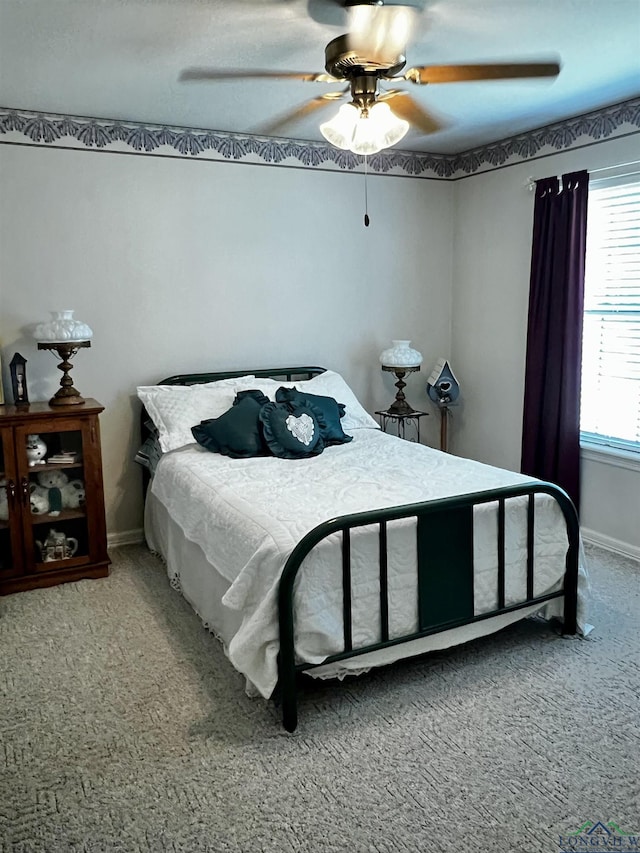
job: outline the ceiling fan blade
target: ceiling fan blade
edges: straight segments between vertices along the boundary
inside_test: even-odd
[[[432,134],[445,128],[445,123],[418,105],[414,99],[402,90],[392,90],[379,96],[378,100],[389,102],[390,109],[398,117],[407,121],[415,128],[424,134]]]
[[[343,98],[348,89],[340,92],[333,92],[324,94],[280,116],[256,129],[259,134],[269,136],[279,133],[292,124],[328,105]]]
[[[405,79],[417,84],[440,83],[487,80],[545,77],[552,77],[557,76],[560,70],[560,65],[556,61],[546,63],[498,63],[476,64],[434,65],[421,66],[410,68],[401,76]]]
[[[198,82],[209,81],[223,81],[261,78],[266,79],[282,79],[299,80],[313,82],[327,82],[334,83],[340,81],[326,73],[295,72],[285,71],[274,71],[254,69],[224,69],[190,68],[182,71],[179,77],[180,82],[194,81]]]

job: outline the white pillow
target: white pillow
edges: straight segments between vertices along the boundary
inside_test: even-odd
[[[157,428],[160,447],[164,453],[192,443],[196,442],[190,429],[205,419],[219,417],[232,406],[237,392],[242,386],[242,380],[250,380],[251,377],[240,377],[240,379],[228,379],[204,384],[188,386],[172,385],[142,386],[137,388],[137,394]]]
[[[345,404],[345,415],[341,420],[341,424],[346,433],[353,429],[364,428],[380,429],[380,425],[362,406],[349,386],[341,375],[333,371],[328,370],[308,380],[296,382],[295,387],[300,391],[332,397],[338,402]]]

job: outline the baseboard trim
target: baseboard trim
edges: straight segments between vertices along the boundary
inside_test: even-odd
[[[126,531],[110,533],[107,536],[107,544],[108,548],[116,548],[120,546],[136,544],[140,544],[144,542],[144,533],[142,528]]]
[[[638,561],[640,561],[640,547],[629,544],[589,529],[582,528],[581,532],[584,542],[598,546]]]

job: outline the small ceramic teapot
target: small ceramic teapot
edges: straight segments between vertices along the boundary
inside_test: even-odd
[[[45,464],[45,459],[44,458],[47,452],[47,446],[40,436],[36,434],[27,434],[26,449],[26,453],[29,466],[33,467],[39,464]]]
[[[43,543],[36,539],[36,544],[40,550],[43,562],[48,562],[71,558],[76,552],[78,548],[78,540],[73,537],[66,537],[64,533],[51,528],[47,537]]]

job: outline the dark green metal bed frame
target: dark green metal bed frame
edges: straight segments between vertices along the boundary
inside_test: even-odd
[[[321,666],[401,644],[535,605],[542,606],[555,598],[564,597],[563,633],[573,635],[577,630],[579,523],[575,508],[567,494],[554,484],[541,481],[516,487],[506,487],[435,500],[345,515],[324,521],[303,537],[286,560],[280,580],[278,597],[280,644],[278,661],[279,679],[274,695],[281,701],[284,728],[291,733],[297,727],[297,675],[318,665],[296,662],[294,644],[294,593],[296,576],[305,558],[318,543],[335,533],[342,534],[343,652],[326,657]],[[389,638],[387,527],[390,521],[416,518],[418,566],[418,629],[409,635]],[[379,542],[380,642],[354,649],[352,637],[351,531],[366,525],[377,525]],[[557,501],[566,522],[568,542],[563,588],[540,596],[534,596],[535,494],[548,494]],[[497,609],[474,616],[473,507],[490,502],[497,503],[498,516],[497,533]],[[505,601],[505,509],[507,500],[527,496],[527,600],[509,606]],[[310,378],[324,371],[320,366],[175,375],[160,384],[191,385],[250,374],[288,382]],[[147,416],[143,409],[141,421],[144,439]]]

